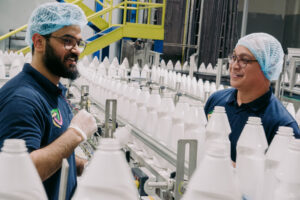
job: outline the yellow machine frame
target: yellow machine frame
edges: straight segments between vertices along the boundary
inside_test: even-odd
[[[65,0],[65,2],[75,4],[79,6],[84,12],[86,16],[88,21],[93,23],[95,26],[101,30],[105,30],[114,26],[117,26],[118,28],[88,43],[86,48],[84,52],[82,52],[81,57],[90,54],[107,46],[112,43],[117,41],[124,37],[135,38],[139,38],[160,40],[164,40],[164,28],[165,16],[166,0],[162,0],[162,3],[153,3],[152,0],[140,0],[134,1],[124,0],[121,3],[114,5],[114,0],[103,0],[103,2],[96,0],[94,1],[100,4],[103,8],[100,12],[95,12],[87,6],[82,2],[84,0]],[[159,25],[151,24],[151,9],[156,9],[161,8],[162,16],[161,21]],[[112,12],[117,9],[121,9],[124,11],[122,24],[112,24]],[[147,23],[143,24],[138,23],[138,18],[140,10],[147,10],[148,14]],[[27,28],[27,24],[19,28],[0,37],[0,41],[5,39]],[[134,23],[130,22],[127,22],[127,12],[131,10],[136,10],[136,19]],[[16,52],[25,54],[31,51],[29,46],[28,46]],[[108,18],[107,20],[104,18]]]

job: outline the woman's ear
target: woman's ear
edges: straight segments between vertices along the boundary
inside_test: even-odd
[[[45,48],[45,44],[46,40],[45,42],[46,39],[44,37],[37,33],[35,33],[34,35],[33,33],[32,39],[34,47],[35,52],[43,52]]]

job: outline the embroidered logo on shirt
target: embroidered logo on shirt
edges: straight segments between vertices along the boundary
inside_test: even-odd
[[[61,128],[61,127],[63,124],[63,120],[60,112],[58,108],[54,109],[52,109],[51,112],[52,117],[53,121],[53,123],[56,127]]]

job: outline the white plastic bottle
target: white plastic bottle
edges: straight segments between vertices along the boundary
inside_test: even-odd
[[[4,143],[0,157],[0,195],[0,199],[13,200],[28,200],[37,199],[46,200],[47,198],[42,182],[34,165],[28,153],[25,145],[25,141],[20,139],[8,139],[4,141]]]
[[[137,101],[137,105],[138,107],[136,115],[134,124],[138,127],[136,128],[142,129],[144,126],[146,122],[147,113],[147,109],[146,105],[148,104],[149,98],[150,97],[149,88],[145,87],[143,87],[141,92],[138,96]]]
[[[129,112],[127,116],[127,120],[128,119],[130,123],[134,124],[135,120],[136,114],[138,107],[136,102],[140,92],[142,91],[139,89],[139,85],[138,83],[134,83],[133,86],[134,87],[132,91],[131,92],[129,100],[130,104],[129,105]]]
[[[203,112],[204,112],[203,108],[203,104],[200,102],[195,101],[190,104],[190,107],[186,114],[185,121],[184,119],[185,124],[184,129],[185,127],[184,134],[184,138],[187,139],[193,139],[197,140],[198,144],[197,153],[197,162],[199,163],[202,159],[204,154],[205,138],[205,129],[206,121],[205,114],[203,117]],[[188,160],[189,156],[188,150],[185,157],[187,161]],[[205,119],[202,118],[204,117]]]
[[[1,58],[0,59],[0,78],[5,78],[5,66]]]
[[[299,200],[300,198],[300,175],[299,171],[300,161],[300,140],[298,139],[293,139],[289,145],[288,151],[286,153],[278,168],[276,176],[279,181],[278,187],[275,191],[275,195],[274,200]]]
[[[110,138],[102,138],[100,142],[98,149],[95,153],[94,157],[90,164],[86,169],[81,180],[78,185],[78,188],[73,199],[78,200],[95,200],[99,199],[116,200],[122,200],[127,199],[134,200],[138,200],[138,194],[129,166],[125,160],[125,156],[121,149],[120,145],[116,139]]]
[[[153,136],[154,130],[155,130],[157,126],[157,122],[158,118],[157,110],[161,103],[161,98],[159,94],[159,88],[157,87],[153,87],[152,91],[149,98],[147,105],[147,114],[145,127],[143,129],[145,132],[151,136]]]
[[[184,97],[181,97],[176,105],[174,112],[172,114],[172,126],[169,138],[170,138],[170,141],[168,145],[169,147],[172,151],[177,153],[177,148],[178,140],[180,139],[184,139],[184,120],[186,113],[189,109],[189,105]]]
[[[241,134],[237,143],[237,151],[236,168],[240,186],[242,194],[244,199],[249,200],[261,200],[262,194],[263,180],[264,174],[265,156],[265,152],[268,146],[263,127],[261,124],[261,119],[258,117],[249,117],[247,123],[244,128]]]
[[[159,106],[157,111],[158,115],[158,119],[157,128],[154,132],[153,137],[158,141],[167,146],[168,142],[169,142],[170,138],[169,138],[172,125],[172,120],[171,113],[174,111],[175,107],[173,100],[173,97],[171,93],[165,93],[162,99],[160,106]]]
[[[231,162],[230,155],[230,143],[223,141],[214,141],[208,148],[204,156],[202,161],[197,168],[189,182],[186,193],[183,197],[183,200],[240,200],[241,198],[240,191],[239,193],[237,182]]]
[[[206,138],[205,147],[206,149],[208,145],[209,146],[211,141],[220,140],[225,140],[226,142],[230,141],[228,137],[231,132],[230,124],[229,123],[226,113],[225,108],[221,106],[215,106],[213,112],[210,117],[207,123],[206,130]]]
[[[277,132],[277,133],[271,143],[266,154],[265,171],[264,180],[263,195],[263,199],[266,200],[273,200],[274,198],[274,192],[278,183],[278,182],[275,176],[277,170],[281,160],[284,158],[287,152],[289,143],[293,140],[294,136],[293,129],[289,127],[280,126]]]

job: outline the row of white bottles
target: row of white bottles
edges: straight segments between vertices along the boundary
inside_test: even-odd
[[[6,52],[1,54],[0,57],[0,79],[8,78],[12,78],[13,77],[21,71],[23,66],[25,62],[30,63],[31,61],[31,54],[29,53],[25,56],[21,53],[19,54],[11,52],[10,53]]]
[[[140,68],[136,63],[131,69],[131,78],[149,78],[149,74],[153,82],[158,83],[173,89],[178,89],[176,87],[177,83],[181,83],[180,91],[184,93],[192,95],[198,97],[201,101],[205,101],[209,96],[217,90],[221,90],[225,88],[222,84],[217,89],[215,83],[207,81],[203,82],[202,78],[197,81],[195,77],[191,77],[168,69],[164,67],[164,62],[162,59],[161,63],[161,67],[154,66],[153,65],[151,71],[148,65],[145,65],[141,71]],[[88,58],[84,57],[78,64],[81,74],[88,79],[98,80],[101,77],[121,77],[126,78],[129,70],[130,72],[128,61],[126,57],[121,64],[120,66],[116,57],[113,60],[111,64],[106,56],[102,63],[100,63],[96,56],[89,64]],[[296,114],[293,104],[287,104],[287,109],[297,121],[299,125],[300,122],[300,110],[299,108]],[[166,66],[171,66],[170,60]],[[208,69],[213,68],[209,64]],[[177,65],[180,65],[180,62],[177,62]],[[203,68],[204,64],[199,67]],[[163,82],[159,81],[163,79]]]
[[[204,200],[244,199],[249,200],[280,200],[287,199],[295,200],[300,198],[300,178],[298,175],[298,169],[300,165],[300,141],[293,138],[293,129],[289,127],[280,127],[271,144],[266,154],[265,153],[268,146],[263,127],[261,123],[261,119],[257,117],[250,117],[241,134],[237,144],[237,151],[236,170],[233,170],[230,158],[230,143],[228,137],[231,131],[224,107],[216,106],[210,118],[206,127],[206,135],[204,155],[202,159],[198,162],[198,166],[188,185],[187,192],[182,199],[189,200],[195,199]]]
[[[169,71],[174,71],[172,70],[179,71],[189,71],[191,66],[189,66],[188,62],[185,62],[182,66],[180,61],[177,61],[175,65],[173,65],[173,63],[170,59],[167,64],[166,64],[164,60],[162,59],[160,63],[160,67]],[[205,73],[210,74],[216,74],[217,72],[217,67],[213,67],[211,63],[210,62],[207,66],[207,68],[204,63],[201,63],[201,64],[197,70],[197,68],[195,64],[193,67],[193,72]],[[229,72],[226,65],[223,65],[222,71],[224,75],[229,75]]]
[[[211,83],[208,81],[203,82],[202,78],[197,81],[195,77],[186,76],[185,74],[177,73],[173,71],[168,71],[155,66],[152,66],[151,73],[151,80],[164,86],[168,86],[169,88],[176,89],[178,83],[182,84],[181,85],[179,90],[184,93],[195,96],[199,98],[203,101],[207,99],[209,95],[210,95],[215,92],[215,91],[224,89],[224,85],[220,85],[219,88],[216,88],[216,84],[213,82]]]
[[[185,200],[192,200],[196,199],[203,200],[241,200],[241,195],[239,191],[238,182],[230,157],[230,144],[228,136],[230,134],[231,130],[226,113],[225,108],[220,106],[216,106],[210,118],[206,127],[206,136],[204,140],[204,145],[200,143],[199,147],[203,146],[206,148],[201,150],[203,155],[198,162],[197,168],[188,184],[187,191],[183,198]]]
[[[184,93],[192,95],[197,97],[204,101],[213,93],[217,90],[221,90],[225,87],[221,85],[217,89],[215,83],[210,83],[207,81],[203,82],[201,78],[197,81],[195,77],[186,76],[185,74],[177,73],[173,71],[169,71],[166,69],[154,66],[153,65],[151,71],[148,66],[149,65],[145,65],[142,70],[135,64],[131,70],[131,79],[142,78],[146,79],[151,78],[152,82],[158,83],[162,85],[167,86],[173,89],[178,89],[176,87],[177,83],[181,83],[180,91]],[[104,60],[100,65],[98,60],[94,58],[90,64],[84,64],[87,58],[85,56],[84,59],[78,63],[79,70],[83,77],[89,80],[98,80],[102,77],[111,77],[109,78],[119,77],[126,78],[127,73],[130,69],[126,67],[125,68],[126,58],[120,66],[112,64],[104,64],[105,62]]]

